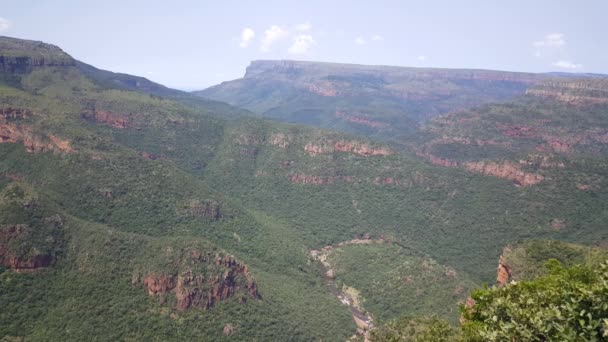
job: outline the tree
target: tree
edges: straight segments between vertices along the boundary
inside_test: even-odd
[[[510,284],[502,288],[485,288],[472,293],[474,304],[461,307],[463,317],[462,332],[464,341],[608,341],[608,264],[602,264],[598,271],[583,265],[565,268],[556,260],[547,261],[549,275],[533,280]]]

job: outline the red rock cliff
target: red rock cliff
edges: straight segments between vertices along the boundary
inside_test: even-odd
[[[206,268],[207,272],[197,271],[194,267],[181,270],[174,273],[148,273],[141,283],[146,289],[150,296],[162,297],[171,294],[175,296],[176,301],[175,308],[181,312],[193,307],[208,309],[221,301],[241,294],[241,300],[245,301],[247,297],[260,298],[255,281],[249,274],[248,267],[229,256],[216,256],[212,258],[199,252],[192,252],[188,258],[201,264],[209,264]],[[133,285],[139,285],[139,277],[134,277]]]

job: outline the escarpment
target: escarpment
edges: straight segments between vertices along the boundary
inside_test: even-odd
[[[182,267],[176,270],[161,272],[135,273],[131,282],[135,286],[140,286],[145,288],[149,296],[156,297],[163,302],[169,301],[179,311],[184,311],[191,308],[198,308],[209,309],[220,302],[236,296],[242,303],[249,298],[260,299],[255,280],[249,273],[248,266],[230,256],[217,254],[213,255],[195,250],[190,252],[186,257],[186,263],[190,266],[184,266],[182,261]]]
[[[544,82],[538,86],[530,88],[526,92],[527,95],[552,99],[574,105],[581,105],[604,104],[608,103],[608,80],[602,79],[588,79],[584,80],[580,80],[560,81],[556,80]]]
[[[187,211],[192,217],[199,218],[205,218],[215,220],[220,220],[223,216],[221,211],[221,207],[220,203],[214,200],[191,200],[187,205]]]
[[[38,68],[53,66],[75,66],[76,64],[75,60],[68,58],[52,58],[41,56],[13,56],[1,55],[0,51],[0,72],[15,74],[27,74]]]
[[[34,114],[32,110],[22,108],[4,107],[0,109],[0,123],[4,120],[25,119],[33,116]]]
[[[82,119],[89,121],[108,125],[114,128],[122,129],[134,127],[133,115],[93,109],[86,112],[81,115]]]
[[[307,143],[304,147],[304,151],[311,156],[315,156],[321,154],[326,154],[340,152],[347,153],[351,153],[363,156],[388,156],[393,154],[393,151],[387,147],[374,147],[369,144],[357,141],[340,140],[334,142],[330,141],[318,143]]]
[[[6,123],[0,120],[0,143],[22,143],[29,153],[41,153],[49,151],[68,154],[76,151],[71,145],[70,141],[58,137],[52,134],[45,135],[36,133],[29,125],[19,125],[11,123]]]
[[[507,264],[507,254],[511,252],[511,247],[508,246],[503,249],[503,252],[499,258],[499,261],[497,271],[497,279],[496,281],[498,286],[501,287],[507,285],[512,279],[512,271],[511,267]]]
[[[0,265],[17,272],[27,272],[34,271],[52,266],[55,262],[57,257],[55,250],[61,243],[60,237],[60,230],[63,225],[63,220],[57,215],[43,219],[40,227],[35,227],[28,224],[18,224],[0,225]],[[46,236],[43,243],[38,241],[40,236]]]
[[[56,46],[38,41],[25,40],[7,37],[2,37],[2,41],[0,41],[0,72],[16,74],[26,74],[38,68],[60,66],[76,66],[76,61],[62,50]]]

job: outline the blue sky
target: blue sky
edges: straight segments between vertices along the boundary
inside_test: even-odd
[[[44,41],[58,45],[77,59],[104,69],[140,75],[172,87],[189,90],[200,89],[223,81],[241,77],[250,61],[258,59],[290,59],[426,67],[475,68],[537,72],[554,71],[608,73],[608,0],[527,0],[494,1],[490,0],[358,1],[322,0],[284,1],[126,0],[5,0],[0,8],[0,35]]]

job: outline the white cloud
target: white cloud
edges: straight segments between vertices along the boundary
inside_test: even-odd
[[[420,55],[416,58],[420,61],[424,61],[426,60],[426,56],[424,55]]]
[[[0,17],[0,32],[6,31],[10,26],[10,22],[7,19]]]
[[[308,22],[307,22],[295,26],[295,30],[298,31],[310,31],[312,27],[312,25]]]
[[[382,41],[385,39],[382,36],[378,35],[373,35],[371,38],[372,41]]]
[[[580,64],[576,64],[570,61],[564,60],[559,60],[561,61],[554,62],[552,65],[556,67],[567,69],[578,69],[582,68],[582,65]]]
[[[564,46],[566,43],[565,38],[564,40],[564,35],[560,33],[552,33],[547,35],[546,35],[543,40],[537,41],[534,42],[533,45],[538,48],[543,47],[555,48]]]
[[[361,37],[357,37],[354,41],[357,45],[365,45],[367,43],[365,39],[364,38],[360,36]]]
[[[248,47],[251,41],[255,36],[255,32],[253,29],[249,28],[245,28],[242,30],[240,42],[239,44],[241,48],[245,48]]]
[[[291,47],[289,48],[288,52],[292,54],[306,54],[312,46],[316,45],[315,41],[311,35],[301,34],[294,38],[294,41]]]
[[[277,42],[285,39],[289,37],[290,33],[286,30],[276,25],[272,25],[271,27],[264,31],[264,36],[261,43],[260,50],[264,52],[268,52],[273,44]]]

